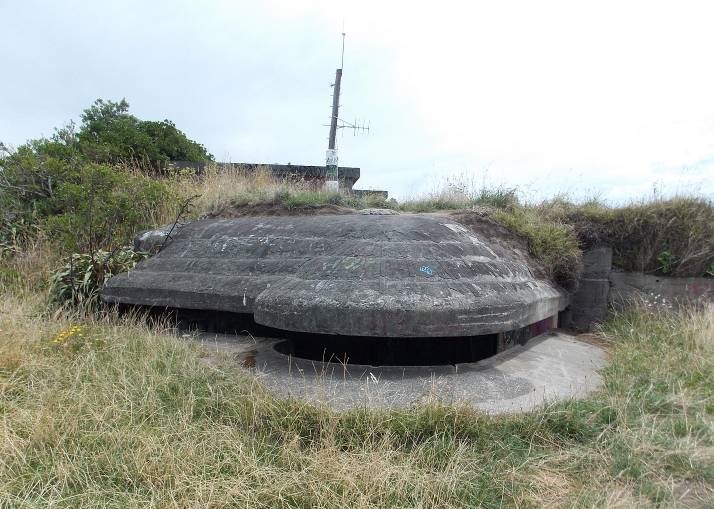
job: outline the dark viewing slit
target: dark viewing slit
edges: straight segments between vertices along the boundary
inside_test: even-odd
[[[254,322],[252,315],[207,310],[171,309],[134,306],[120,306],[124,311],[145,312],[150,321],[160,320],[181,330],[193,330],[229,334],[251,334],[256,337],[280,338],[284,340],[274,345],[277,353],[315,361],[382,366],[426,366],[449,365],[479,361],[518,344],[523,345],[532,337],[553,328],[549,325],[544,326],[545,320],[517,330],[499,334],[459,337],[426,337],[396,338],[330,335],[288,331],[263,326]]]
[[[466,337],[414,338],[381,338],[292,333],[290,338],[277,344],[274,348],[280,353],[311,360],[326,362],[333,362],[379,366],[387,365],[394,366],[426,366],[445,365],[474,362],[497,354],[497,335]]]

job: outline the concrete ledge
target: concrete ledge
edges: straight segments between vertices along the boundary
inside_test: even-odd
[[[619,308],[635,299],[644,299],[648,301],[655,299],[660,303],[670,303],[674,305],[694,302],[709,301],[714,301],[714,278],[683,277],[668,277],[645,274],[614,271],[610,273],[609,279],[612,285],[610,301],[614,307]]]
[[[606,365],[607,355],[602,349],[566,334],[556,332],[544,334],[531,340],[524,346],[517,346],[480,362],[430,367],[382,367],[309,361],[280,354],[273,348],[280,340],[271,338],[205,334],[195,338],[213,352],[223,352],[253,372],[276,396],[302,399],[311,403],[323,403],[340,410],[365,407],[376,408],[399,408],[426,401],[439,401],[452,404],[467,404],[490,414],[528,411],[553,401],[582,397],[598,389],[602,382],[598,371]]]

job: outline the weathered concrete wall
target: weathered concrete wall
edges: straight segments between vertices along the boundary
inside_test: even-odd
[[[571,300],[570,312],[567,321],[568,326],[580,330],[589,330],[596,324],[606,319],[608,312],[608,304],[610,288],[609,276],[612,264],[612,250],[608,247],[600,247],[583,252],[583,273],[577,290]]]
[[[578,289],[571,298],[571,304],[564,318],[564,326],[578,330],[591,330],[593,326],[605,320],[613,309],[622,309],[633,302],[642,301],[665,306],[676,306],[687,303],[709,300],[714,302],[714,279],[697,277],[666,277],[640,273],[626,272],[611,268],[612,252],[609,247],[600,247],[583,252],[583,272]]]
[[[707,300],[714,301],[714,279],[691,277],[686,278],[674,277],[667,277],[638,273],[612,271],[609,276],[611,286],[609,303],[615,308],[621,308],[629,302],[639,299],[654,303],[676,305]]]
[[[159,254],[138,264],[133,271],[113,276],[101,293],[104,300],[111,303],[252,314],[257,323],[282,330],[349,336],[398,337],[449,337],[490,335],[522,328],[557,315],[567,304],[569,296],[546,280],[535,277],[527,263],[511,250],[455,221],[451,216],[432,214],[354,214],[340,215],[207,219],[185,224]],[[163,240],[164,232],[144,232],[137,243]]]

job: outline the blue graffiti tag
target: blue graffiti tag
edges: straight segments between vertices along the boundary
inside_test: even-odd
[[[426,266],[425,264],[425,266],[421,266],[419,270],[423,273],[424,273],[430,276],[433,275],[433,270],[430,266]]]

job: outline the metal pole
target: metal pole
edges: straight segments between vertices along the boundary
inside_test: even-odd
[[[328,148],[326,158],[326,188],[329,190],[337,191],[339,187],[338,182],[338,161],[337,152],[335,145],[339,107],[340,90],[342,73],[342,69],[337,69],[333,93],[332,115],[331,120]]]
[[[341,86],[342,69],[337,69],[334,87],[332,109],[332,114],[329,138],[329,149],[335,149],[335,143],[337,126],[339,107],[340,88]]]

